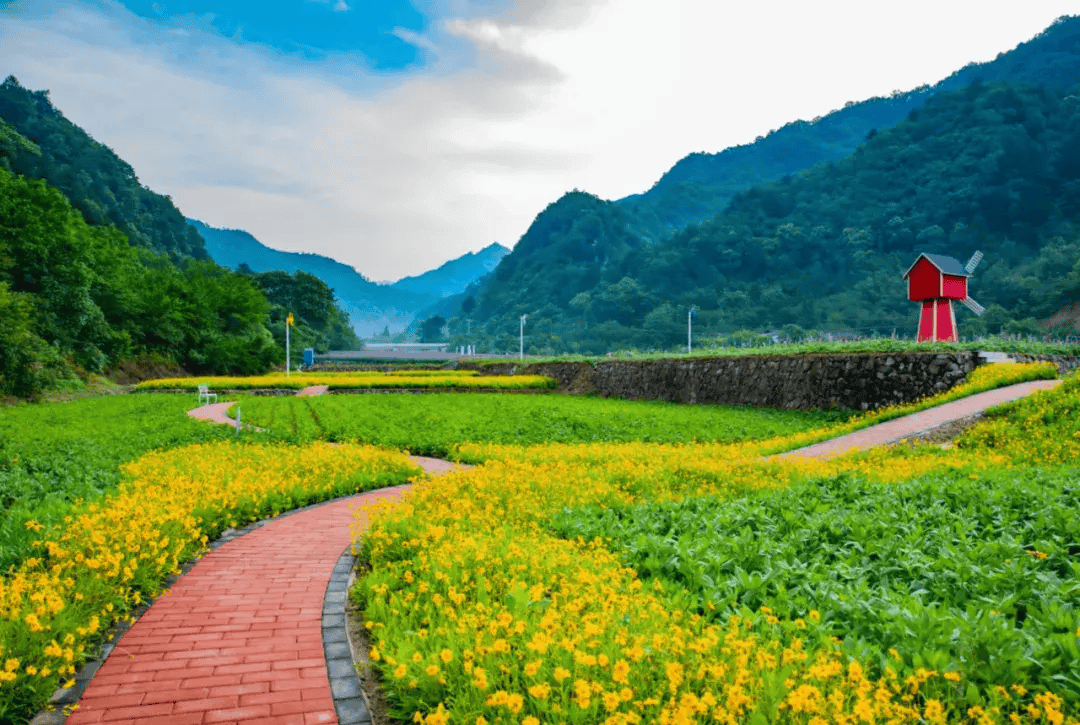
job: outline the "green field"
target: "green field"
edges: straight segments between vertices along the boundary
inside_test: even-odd
[[[75,500],[91,500],[115,488],[120,479],[119,466],[152,450],[224,438],[230,434],[229,429],[190,419],[185,413],[198,405],[195,395],[117,395],[69,402],[0,408],[0,571],[19,561],[32,534],[23,524],[32,519],[46,525],[61,520]]]
[[[295,441],[323,440],[352,441],[402,448],[424,455],[447,455],[458,442],[485,442],[529,445],[550,442],[652,442],[683,443],[713,441],[731,442],[785,435],[849,418],[850,412],[807,412],[720,406],[684,406],[672,403],[630,401],[559,396],[517,396],[493,394],[430,394],[424,395],[390,394],[304,398],[254,397],[238,402],[243,422],[267,429],[272,436]]]
[[[787,490],[730,500],[703,498],[617,509],[594,507],[564,511],[553,519],[553,528],[564,537],[601,538],[645,579],[660,579],[691,591],[700,611],[725,622],[729,615],[768,608],[783,621],[805,618],[811,610],[822,614],[814,636],[842,638],[844,653],[870,667],[879,678],[890,664],[905,676],[919,669],[957,672],[981,692],[994,686],[1039,685],[1080,704],[1080,653],[1075,630],[1079,569],[1075,554],[1080,537],[1080,481],[1073,471],[992,472],[972,479],[938,474],[889,486],[846,475],[807,482]],[[890,648],[902,654],[899,662],[889,654]]]

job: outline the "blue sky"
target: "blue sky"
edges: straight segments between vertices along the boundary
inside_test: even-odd
[[[395,35],[395,30],[404,29],[418,34],[424,32],[427,22],[423,14],[405,0],[273,0],[268,2],[255,0],[234,0],[227,2],[208,0],[123,0],[120,4],[135,15],[156,23],[181,27],[195,23],[206,24],[222,35],[239,43],[254,43],[294,57],[322,59],[334,54],[361,54],[368,59],[371,68],[378,71],[404,70],[420,61],[419,49]]]
[[[512,247],[543,208],[569,189],[583,189],[610,200],[645,191],[683,155],[746,143],[795,119],[810,119],[859,100],[937,81],[970,62],[990,60],[1040,32],[1058,16],[1076,13],[1075,0],[1034,0],[988,6],[981,0],[914,0],[889,4],[852,0],[663,0],[294,0],[157,0],[0,0],[0,78],[12,73],[28,89],[47,89],[59,110],[131,164],[145,185],[171,197],[184,214],[218,227],[245,229],[273,248],[330,255],[378,281],[423,272],[496,241]]]

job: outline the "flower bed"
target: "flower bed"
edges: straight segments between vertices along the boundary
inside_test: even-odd
[[[28,720],[46,701],[62,678],[70,677],[105,628],[136,604],[156,595],[166,575],[177,572],[182,561],[201,554],[207,541],[223,530],[319,501],[405,482],[420,471],[400,453],[361,446],[316,444],[302,448],[217,442],[152,453],[124,466],[125,479],[113,494],[77,508],[57,526],[48,528],[31,520],[25,526],[38,535],[27,558],[0,578],[0,722]]]
[[[802,446],[802,434],[760,443],[718,444],[461,445],[458,457],[485,465],[423,484],[403,503],[383,508],[364,541],[363,559],[371,568],[353,592],[365,613],[388,698],[397,716],[430,723],[640,723],[1076,722],[1080,618],[1072,601],[1080,576],[1070,558],[1077,535],[1075,474],[1041,467],[1055,461],[1074,461],[1079,453],[1080,383],[1074,376],[1056,391],[1039,393],[992,416],[993,436],[977,426],[952,449],[930,446],[874,450],[830,460],[761,461],[762,453]],[[852,512],[821,496],[825,509],[807,511],[837,538],[830,544],[797,556],[779,552],[770,565],[814,579],[823,569],[808,558],[834,552],[824,569],[851,585],[831,598],[815,590],[769,580],[754,566],[757,536],[794,537],[808,525],[795,511],[767,503],[802,491],[802,509],[819,506],[807,485],[858,497],[906,480],[915,499],[929,492],[959,508],[931,517],[929,498],[901,504],[881,493],[881,520],[925,529],[934,546],[913,546],[934,556],[937,579],[956,582],[944,592],[958,637],[938,626],[947,619],[921,591],[907,592],[927,604],[923,610],[894,606],[858,579],[901,577],[889,557],[865,549],[886,534],[852,534],[853,527],[870,528],[871,511]],[[680,540],[662,521],[650,530],[665,543],[657,548],[636,536],[635,507],[661,516],[657,501],[723,507],[725,501],[771,510],[768,529],[746,524],[728,531],[718,516],[701,516]],[[968,528],[954,526],[969,504],[1002,526],[991,545],[960,547],[949,540],[974,536]],[[1040,502],[1038,535],[993,513],[1026,498]],[[1031,649],[1014,650],[1017,617],[1033,616],[1031,635],[1039,641],[1039,664],[1024,663]],[[1044,602],[1018,616],[1015,601],[1028,587]],[[994,577],[1007,591],[981,596],[979,587]],[[1009,572],[1045,581],[1008,587]],[[706,555],[693,537],[712,537],[720,543]],[[915,640],[879,634],[907,626]],[[860,629],[838,632],[837,622],[858,620]]]

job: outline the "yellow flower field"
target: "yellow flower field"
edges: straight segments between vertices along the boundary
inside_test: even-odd
[[[246,445],[217,442],[152,453],[125,467],[126,479],[118,491],[68,517],[61,531],[41,530],[36,555],[0,578],[0,719],[44,702],[62,677],[70,676],[103,630],[132,607],[157,594],[166,575],[177,572],[181,563],[201,553],[208,539],[221,531],[311,503],[350,493],[403,483],[420,472],[402,453],[362,446],[317,444],[299,448],[271,445]],[[41,529],[31,521],[27,527]]]
[[[1025,440],[1006,435],[1004,422],[990,421],[999,446],[979,445],[986,435],[976,428],[958,448],[930,446],[874,450],[830,460],[761,461],[762,455],[805,445],[818,433],[737,445],[565,444],[528,447],[467,444],[457,448],[460,459],[483,463],[477,469],[422,483],[404,502],[378,506],[372,527],[363,540],[363,557],[373,568],[353,593],[364,608],[386,691],[399,716],[424,723],[796,723],[1077,723],[1058,694],[1021,687],[972,692],[956,673],[922,669],[903,676],[889,666],[881,677],[869,677],[865,663],[850,659],[817,626],[818,613],[783,622],[767,610],[745,611],[720,625],[694,613],[697,604],[682,589],[659,580],[644,582],[600,541],[567,541],[552,534],[546,523],[555,513],[587,504],[607,506],[699,496],[738,497],[846,472],[886,484],[951,469],[958,476],[1077,457],[1080,435],[1050,439],[1033,423]],[[1074,376],[1061,390],[1031,397],[1032,419],[1077,407],[1080,385]],[[1015,375],[1018,369],[1000,365],[970,383],[983,386],[990,377]]]
[[[365,389],[476,389],[509,390],[554,388],[557,382],[549,378],[535,375],[499,376],[480,376],[474,371],[401,371],[392,373],[371,372],[337,373],[294,373],[288,376],[283,373],[273,373],[261,376],[239,377],[220,376],[158,379],[145,381],[136,386],[137,391],[171,390],[188,390],[194,392],[200,384],[207,384],[210,390],[301,389],[314,386],[326,385],[332,390]]]

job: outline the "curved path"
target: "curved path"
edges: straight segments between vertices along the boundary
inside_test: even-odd
[[[371,723],[357,688],[344,681],[352,662],[338,625],[349,567],[338,563],[349,547],[356,509],[370,502],[403,496],[407,486],[349,497],[280,517],[227,542],[201,559],[131,627],[93,677],[67,724],[170,725],[259,722],[276,725],[355,724]],[[991,391],[783,455],[832,457],[851,450],[898,440],[1057,384],[1061,381],[1039,381]],[[189,412],[194,418],[235,425],[225,414],[229,403],[217,403]],[[414,457],[430,474],[445,473],[457,467],[444,461]]]
[[[1061,383],[1060,379],[1040,380],[1008,386],[978,394],[883,423],[811,446],[770,457],[773,460],[795,457],[833,458],[853,451],[896,442],[909,437],[982,412],[991,407],[1024,397],[1038,391],[1051,389]]]
[[[130,628],[98,671],[67,723],[73,725],[93,723],[187,725],[252,721],[282,725],[308,725],[338,722],[323,638],[324,598],[339,558],[351,543],[350,526],[358,506],[403,495],[405,487],[352,496],[277,519],[225,544],[201,559]]]

